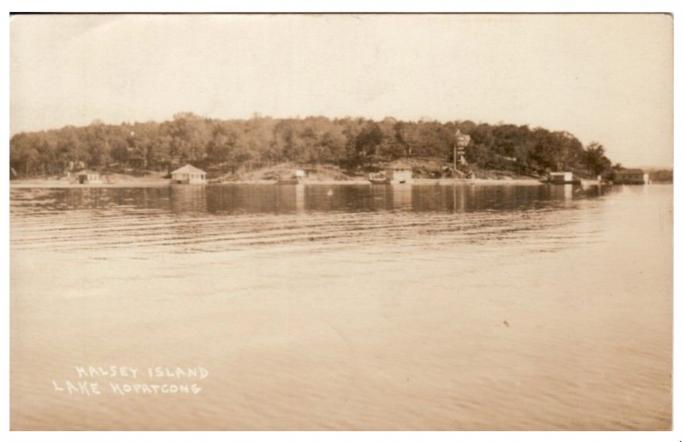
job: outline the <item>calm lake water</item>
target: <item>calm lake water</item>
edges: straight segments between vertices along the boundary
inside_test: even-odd
[[[672,315],[672,185],[610,188],[530,185],[464,185],[340,186],[213,185],[134,188],[11,189],[11,423],[13,429],[666,429],[671,425]],[[78,380],[74,366],[202,367],[209,371],[198,394],[73,395],[55,388],[53,381]]]

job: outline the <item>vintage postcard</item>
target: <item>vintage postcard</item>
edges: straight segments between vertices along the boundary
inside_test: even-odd
[[[660,14],[14,14],[10,19],[10,427],[14,430],[670,430],[672,426],[673,258],[673,16]]]

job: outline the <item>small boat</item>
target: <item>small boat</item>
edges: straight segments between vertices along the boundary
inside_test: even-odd
[[[412,170],[408,168],[398,167],[391,167],[383,171],[368,174],[368,180],[373,184],[387,185],[400,184],[408,184],[412,182]]]
[[[373,184],[390,184],[391,182],[389,178],[387,177],[385,173],[381,172],[377,173],[370,173],[368,176],[368,180]]]

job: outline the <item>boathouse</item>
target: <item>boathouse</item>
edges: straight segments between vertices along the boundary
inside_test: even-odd
[[[395,184],[410,183],[412,180],[412,170],[409,168],[394,167],[386,170],[386,176],[388,180],[391,184]]]
[[[649,177],[647,173],[640,169],[623,169],[614,171],[613,180],[613,184],[647,184],[650,182]]]
[[[94,171],[83,170],[83,171],[78,172],[76,176],[78,184],[101,184],[102,182],[101,176],[98,172]]]
[[[560,184],[569,183],[573,181],[573,173],[568,171],[562,171],[558,172],[550,172],[548,179],[548,182],[554,184]]]
[[[175,184],[206,184],[206,172],[193,166],[187,163],[186,165],[175,170],[171,172],[171,182]]]

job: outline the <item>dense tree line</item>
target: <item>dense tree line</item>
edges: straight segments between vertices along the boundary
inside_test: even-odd
[[[549,170],[566,169],[585,175],[598,175],[610,170],[611,164],[602,146],[594,143],[584,147],[576,137],[567,132],[507,124],[494,125],[469,121],[440,122],[434,121],[401,121],[391,118],[376,121],[362,118],[338,118],[314,117],[283,119],[255,116],[247,120],[221,120],[200,117],[191,113],[178,113],[171,121],[127,123],[110,125],[96,121],[85,127],[69,126],[59,129],[13,135],[10,142],[10,165],[15,175],[24,176],[60,174],[77,166],[103,170],[122,169],[130,171],[165,170],[188,162],[216,173],[266,166],[286,161],[308,164],[330,163],[356,171],[401,158],[439,158],[450,163],[457,131],[470,135],[471,141],[464,157],[473,168],[502,170],[529,175],[541,174]]]

